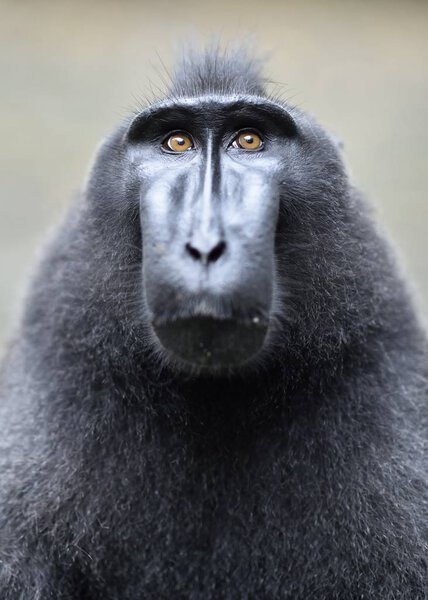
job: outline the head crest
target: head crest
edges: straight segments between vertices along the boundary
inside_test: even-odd
[[[170,92],[172,96],[197,96],[203,94],[217,93],[222,95],[241,94],[265,95],[265,80],[262,76],[261,71],[264,61],[251,55],[250,49],[246,46],[225,50],[221,49],[218,44],[213,44],[203,50],[192,48],[186,50],[173,71]]]

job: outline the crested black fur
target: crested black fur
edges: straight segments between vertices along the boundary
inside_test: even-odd
[[[258,364],[217,377],[181,372],[152,345],[140,303],[141,237],[137,203],[133,202],[123,145],[126,122],[102,145],[86,190],[47,245],[29,288],[21,321],[3,366],[1,394],[0,593],[1,600],[135,600],[139,598],[339,600],[352,599],[422,600],[427,595],[428,504],[426,443],[428,374],[426,341],[390,251],[359,194],[354,190],[330,139],[312,119],[290,107],[301,129],[306,131],[305,160],[288,165],[283,185],[277,244],[278,279],[270,344]],[[210,94],[263,94],[257,62],[240,54],[206,53],[185,58],[175,77],[171,97]]]
[[[266,81],[260,72],[264,62],[252,55],[249,47],[240,46],[223,51],[218,44],[213,44],[202,51],[196,48],[190,49],[183,53],[174,70],[170,92],[173,96],[188,96],[192,97],[209,94],[241,94],[264,95]]]

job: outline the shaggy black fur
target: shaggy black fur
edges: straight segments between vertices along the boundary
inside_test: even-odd
[[[139,215],[124,149],[125,122],[101,147],[86,190],[46,248],[31,285],[16,338],[2,367],[1,417],[0,596],[2,600],[273,599],[305,600],[386,599],[427,599],[428,499],[426,454],[428,369],[426,341],[389,249],[375,227],[366,206],[350,182],[334,144],[312,118],[289,106],[301,134],[300,151],[285,165],[276,245],[277,277],[273,323],[266,351],[257,365],[221,376],[184,373],[170,364],[152,344],[146,316],[141,311],[141,239]],[[176,75],[170,98],[203,93],[262,95],[263,87],[256,62],[237,56],[206,55],[186,59]]]

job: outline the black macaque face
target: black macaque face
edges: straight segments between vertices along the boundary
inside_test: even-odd
[[[153,330],[161,347],[177,360],[197,368],[216,370],[243,364],[259,353],[264,343],[271,313],[275,280],[275,243],[283,166],[297,133],[293,119],[282,107],[257,97],[239,98],[206,97],[163,102],[149,108],[134,119],[127,133],[128,152],[139,190],[143,251],[143,288]]]

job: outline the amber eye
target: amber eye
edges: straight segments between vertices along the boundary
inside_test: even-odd
[[[169,135],[165,140],[162,145],[164,149],[170,152],[178,153],[185,152],[194,148],[194,144],[192,139],[190,135],[184,132],[176,132]]]
[[[242,130],[232,142],[232,147],[250,151],[254,151],[262,149],[264,145],[264,143],[260,135],[256,132],[252,130]]]

